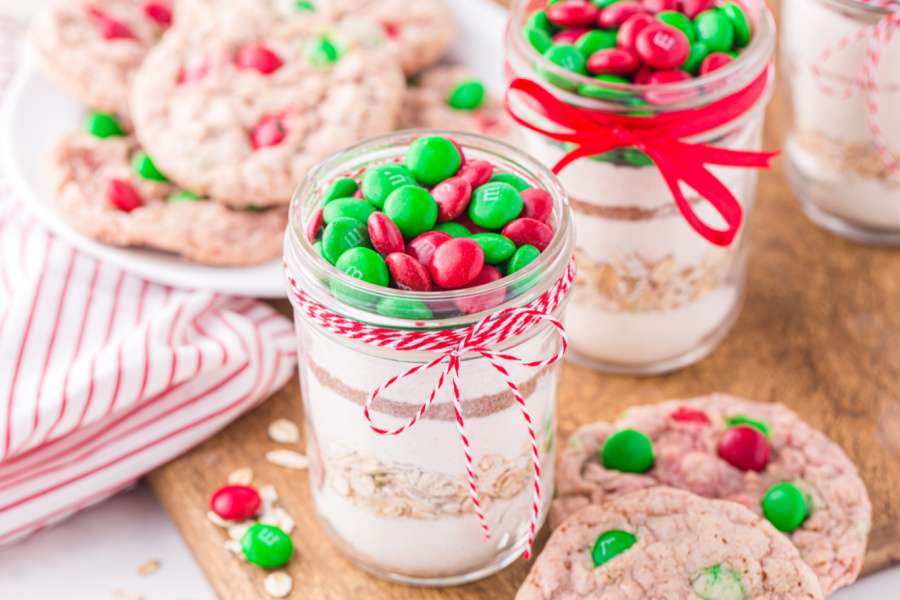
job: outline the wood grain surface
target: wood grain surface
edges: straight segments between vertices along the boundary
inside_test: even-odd
[[[603,375],[566,363],[560,395],[560,427],[562,436],[591,420],[612,418],[627,406],[722,391],[758,400],[785,403],[838,442],[858,465],[874,502],[874,524],[864,569],[868,573],[900,561],[900,284],[900,252],[854,245],[817,229],[800,212],[785,181],[780,162],[774,170],[761,176],[757,208],[750,220],[751,254],[748,294],[743,312],[732,333],[712,356],[695,366],[668,376],[644,379]],[[263,453],[277,446],[267,438],[266,426],[278,416],[302,421],[301,399],[296,379],[261,407],[193,451],[153,473],[149,480],[222,599],[265,599],[262,589],[263,571],[242,563],[223,549],[224,533],[205,518],[208,497],[237,467],[252,466],[258,483],[274,483],[281,496],[281,503],[299,524],[293,536],[298,553],[287,569],[295,581],[291,598],[393,600],[512,598],[529,565],[521,562],[480,583],[444,590],[405,587],[384,582],[351,566],[327,541],[315,517],[305,472],[290,471],[265,462]],[[787,119],[780,96],[775,98],[767,122],[767,147],[777,147]]]

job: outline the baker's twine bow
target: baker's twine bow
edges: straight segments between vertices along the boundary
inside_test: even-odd
[[[885,141],[882,127],[880,123],[880,108],[877,98],[878,87],[877,78],[878,69],[885,50],[892,40],[895,30],[900,22],[900,0],[856,0],[861,4],[888,12],[876,25],[860,28],[856,33],[844,36],[833,45],[825,48],[812,68],[813,73],[825,93],[849,99],[860,89],[866,94],[868,114],[868,123],[873,142],[886,168],[890,174],[896,173],[900,165]],[[841,89],[834,88],[826,82],[823,66],[836,54],[846,49],[851,43],[867,42],[862,74]]]
[[[404,351],[426,351],[435,353],[434,358],[391,377],[371,392],[364,405],[363,413],[373,431],[380,435],[397,436],[410,429],[428,412],[445,383],[449,380],[456,426],[463,450],[470,499],[486,540],[490,538],[490,530],[479,495],[477,477],[474,470],[470,439],[467,433],[460,395],[459,380],[463,356],[479,355],[486,359],[503,379],[515,399],[526,425],[530,441],[533,477],[532,504],[528,538],[524,558],[529,560],[536,534],[541,504],[541,473],[540,450],[533,420],[524,397],[504,364],[518,364],[528,368],[540,370],[559,361],[567,351],[568,341],[563,324],[552,315],[568,293],[575,279],[575,263],[573,259],[560,279],[539,298],[527,306],[506,308],[486,316],[473,325],[463,328],[426,332],[375,327],[338,315],[314,300],[299,285],[285,266],[286,274],[295,308],[332,333],[367,344]],[[440,367],[445,363],[432,390],[413,416],[405,423],[393,429],[378,427],[372,417],[372,405],[379,396],[398,382],[421,372]],[[490,349],[524,333],[540,323],[548,323],[557,333],[560,340],[559,351],[544,360],[529,361],[505,352],[496,352]]]
[[[506,93],[506,110],[521,126],[572,147],[552,169],[557,175],[571,163],[580,158],[602,154],[619,148],[636,147],[651,158],[662,175],[681,213],[692,228],[712,243],[721,246],[730,246],[739,231],[743,218],[742,207],[731,191],[707,169],[707,165],[753,168],[768,168],[770,160],[778,153],[733,150],[701,143],[690,143],[681,140],[713,130],[741,116],[754,107],[765,92],[770,77],[768,68],[754,82],[744,89],[701,108],[648,117],[624,116],[605,111],[584,109],[565,103],[535,81],[519,78],[512,81]],[[725,229],[716,229],[703,222],[686,199],[681,188],[681,181],[691,187],[711,204],[726,223]],[[557,127],[553,129],[543,128],[519,113],[512,97],[517,91],[528,99],[527,107],[537,110]]]

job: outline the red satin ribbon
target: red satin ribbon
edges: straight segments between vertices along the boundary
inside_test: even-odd
[[[730,246],[739,230],[743,217],[742,208],[732,192],[707,169],[707,165],[715,165],[748,168],[768,168],[770,160],[778,153],[732,150],[705,144],[684,142],[680,139],[711,131],[741,116],[753,107],[766,91],[769,74],[768,69],[751,84],[740,91],[701,108],[675,112],[652,117],[636,117],[580,108],[565,103],[534,81],[518,78],[511,82],[505,98],[506,109],[513,119],[524,127],[548,137],[575,146],[552,169],[557,174],[572,162],[582,157],[598,155],[620,148],[635,147],[647,154],[654,162],[665,180],[680,211],[692,228],[712,243],[721,246]],[[724,229],[714,229],[702,221],[682,193],[680,182],[687,184],[713,205],[728,226]],[[534,101],[546,118],[568,131],[557,131],[541,128],[516,113],[511,105],[510,98],[512,92],[520,92]]]

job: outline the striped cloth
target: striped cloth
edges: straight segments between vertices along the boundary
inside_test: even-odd
[[[214,433],[282,387],[291,376],[297,357],[292,323],[264,303],[205,292],[182,291],[144,281],[72,249],[42,228],[0,183],[0,544],[24,536],[128,487],[149,470],[171,460]],[[11,67],[8,57],[9,38],[0,32],[0,90],[4,89]]]

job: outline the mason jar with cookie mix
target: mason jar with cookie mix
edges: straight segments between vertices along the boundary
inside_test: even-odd
[[[785,146],[791,181],[803,209],[814,222],[831,231],[860,242],[878,244],[900,245],[900,173],[897,161],[900,156],[900,122],[895,115],[900,94],[900,42],[895,30],[900,20],[900,3],[890,0],[791,0],[782,3],[782,36],[781,57],[792,110],[791,126]]]
[[[745,225],[754,200],[758,169],[766,167],[773,154],[760,153],[764,114],[773,83],[774,20],[761,0],[726,2],[715,0],[664,0],[600,2],[520,0],[515,3],[506,36],[507,107],[525,137],[528,150],[558,173],[570,197],[576,228],[577,281],[566,317],[574,357],[596,369],[645,375],[670,371],[701,360],[721,342],[738,316],[744,292],[747,251]]]
[[[321,200],[342,180],[347,196],[357,191],[352,179],[363,182],[358,194],[366,194],[365,174],[380,166],[396,166],[423,131],[406,131],[366,142],[323,163],[306,177],[293,199],[285,245],[285,267],[295,318],[312,490],[316,509],[331,540],[359,566],[380,576],[407,583],[447,586],[480,579],[504,567],[529,550],[553,494],[556,410],[559,364],[567,343],[560,319],[575,275],[571,219],[564,190],[550,171],[520,150],[473,134],[428,132],[449,137],[465,155],[460,175],[479,166],[481,185],[493,176],[541,190],[547,201],[543,217],[553,230],[552,241],[525,267],[497,266],[506,275],[490,282],[462,288],[419,291],[374,285],[352,277],[353,270],[329,264],[327,245],[333,240],[327,227],[317,241]],[[362,238],[376,240],[371,219],[369,235],[362,224],[350,228]],[[407,251],[417,243],[407,240]]]

